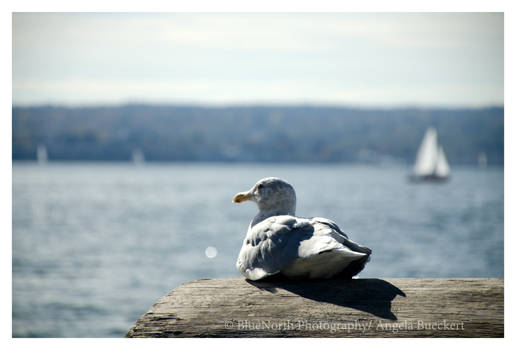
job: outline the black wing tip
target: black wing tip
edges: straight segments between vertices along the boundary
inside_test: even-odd
[[[343,271],[336,275],[337,278],[347,279],[351,279],[359,273],[364,269],[366,264],[370,261],[370,255],[371,253],[367,254],[367,255],[360,259],[352,261]]]

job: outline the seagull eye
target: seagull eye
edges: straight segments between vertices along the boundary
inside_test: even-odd
[[[259,184],[257,187],[259,190],[263,188],[265,186],[263,184]]]

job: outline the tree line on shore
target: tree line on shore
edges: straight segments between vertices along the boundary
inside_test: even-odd
[[[35,160],[38,146],[44,146],[51,160],[127,161],[132,159],[135,150],[143,155],[147,161],[211,161],[234,162],[380,162],[388,161],[412,162],[426,129],[432,125],[438,130],[439,140],[452,164],[475,164],[480,153],[486,156],[490,164],[504,164],[504,107],[467,109],[423,108],[399,108],[385,109],[320,106],[231,106],[223,107],[205,106],[141,105],[83,107],[45,106],[12,107],[12,160]]]

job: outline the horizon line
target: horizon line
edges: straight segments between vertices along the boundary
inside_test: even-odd
[[[242,107],[285,107],[290,108],[294,107],[355,109],[370,110],[376,109],[387,110],[414,109],[445,109],[450,110],[473,109],[484,109],[499,108],[504,109],[504,103],[499,104],[497,103],[477,105],[473,104],[429,104],[417,103],[395,104],[361,104],[330,102],[313,102],[308,101],[302,102],[290,102],[286,101],[282,102],[275,101],[233,102],[211,102],[189,101],[149,101],[127,100],[128,101],[108,102],[95,102],[77,103],[55,102],[25,103],[11,103],[12,108],[39,108],[43,107],[76,109],[85,108],[116,108],[130,106],[169,107],[189,107],[221,109],[225,108]]]

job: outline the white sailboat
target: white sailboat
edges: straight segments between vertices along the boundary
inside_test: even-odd
[[[134,164],[139,165],[143,164],[145,161],[145,157],[143,151],[140,149],[134,149],[132,153],[132,160]]]
[[[480,152],[477,157],[478,166],[482,168],[485,168],[487,165],[487,157],[485,153],[486,152]]]
[[[448,180],[450,176],[450,169],[443,147],[438,144],[437,133],[436,128],[429,128],[426,132],[417,154],[416,159],[410,179],[417,182],[422,181],[441,181]]]
[[[48,155],[47,150],[45,145],[41,144],[37,146],[37,160],[39,164],[46,164],[48,160]]]

